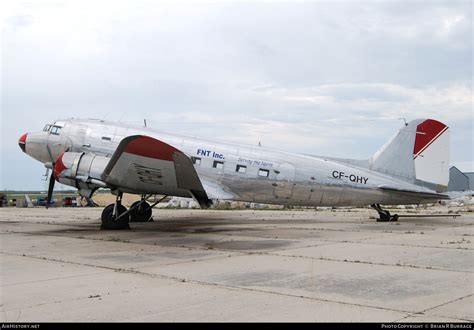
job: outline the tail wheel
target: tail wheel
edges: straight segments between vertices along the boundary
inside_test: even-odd
[[[390,211],[382,210],[380,213],[379,211],[380,221],[386,222],[384,221],[390,221],[391,217],[390,213],[388,212]]]
[[[131,208],[130,215],[130,221],[133,222],[149,222],[152,216],[152,209],[150,205],[146,202],[136,201],[131,205],[130,210]],[[138,206],[135,208],[133,207]]]
[[[101,218],[102,224],[101,228],[104,229],[112,230],[129,229],[129,214],[125,215],[122,218],[117,218],[124,213],[128,210],[122,205],[117,203],[117,215],[115,216],[113,215],[115,204],[110,204],[103,210]]]

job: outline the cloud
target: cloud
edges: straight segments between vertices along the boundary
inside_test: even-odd
[[[276,101],[286,102],[297,107],[312,106],[330,111],[337,110],[347,121],[347,115],[354,117],[370,119],[396,119],[405,116],[412,119],[414,114],[421,117],[428,117],[433,116],[445,121],[456,120],[468,120],[472,118],[472,88],[467,84],[456,84],[444,87],[429,86],[424,88],[416,88],[393,84],[381,83],[342,83],[300,88],[267,88],[263,91],[255,90],[265,97],[272,98]]]
[[[91,117],[140,123],[146,118],[150,126],[167,131],[255,145],[260,141],[266,146],[290,151],[358,158],[368,157],[402,125],[400,118],[434,117],[449,124],[452,131],[452,160],[460,162],[472,162],[472,75],[472,9],[469,1],[399,3],[391,1],[357,2],[262,2],[104,1],[40,1],[31,3],[16,2],[2,14],[2,171],[1,187],[32,187],[43,171],[42,167],[22,154],[17,145],[17,138],[26,131],[42,129],[44,123],[60,117]],[[22,169],[12,164],[27,164]]]

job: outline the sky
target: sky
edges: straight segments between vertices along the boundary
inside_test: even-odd
[[[451,163],[463,171],[474,171],[473,140],[473,1],[241,1],[87,1],[13,1],[0,1],[1,47],[0,51],[1,99],[0,189],[45,190],[48,184],[41,179],[45,171],[43,165],[22,153],[16,142],[23,133],[41,130],[45,124],[59,118],[96,118],[141,124],[145,118],[149,127],[165,131],[254,145],[301,153],[360,159],[368,158],[403,126],[403,122],[419,118],[433,118],[446,123],[451,128]]]

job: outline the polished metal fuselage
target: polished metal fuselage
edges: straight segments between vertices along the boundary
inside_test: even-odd
[[[382,190],[378,187],[387,185],[404,189],[422,189],[413,183],[401,178],[396,178],[376,171],[323,157],[310,156],[269,149],[259,146],[242,145],[161,132],[153,129],[120,123],[107,122],[99,120],[85,120],[72,119],[56,122],[63,126],[60,135],[54,135],[47,132],[30,133],[26,151],[29,155],[51,167],[51,159],[56,159],[63,151],[91,153],[102,156],[111,157],[122,139],[132,135],[147,135],[171,145],[193,159],[195,168],[209,197],[214,199],[261,203],[307,206],[362,206],[374,203],[387,204],[410,204],[428,201],[421,198],[407,197]],[[188,193],[162,190],[155,193],[191,197]],[[144,192],[136,191],[124,191],[139,194]]]

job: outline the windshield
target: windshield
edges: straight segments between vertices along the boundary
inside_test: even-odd
[[[51,134],[55,135],[59,135],[62,128],[63,127],[53,125],[50,132],[51,132]]]

